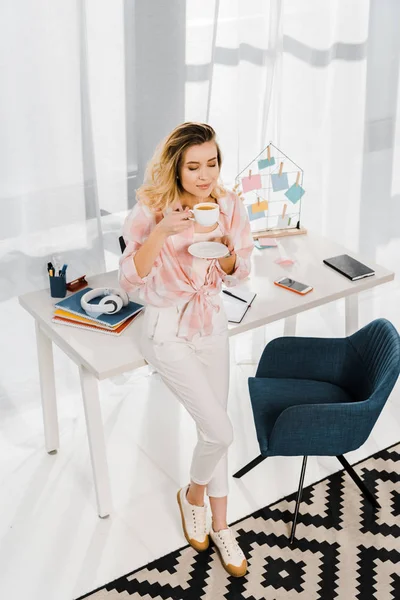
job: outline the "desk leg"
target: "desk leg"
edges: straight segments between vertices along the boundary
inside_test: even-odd
[[[345,335],[347,336],[351,335],[357,331],[359,327],[358,323],[359,321],[359,315],[358,294],[353,294],[353,295],[345,297]]]
[[[297,315],[293,315],[284,319],[284,330],[283,335],[286,336],[295,336],[296,334],[296,329]]]
[[[234,349],[235,361],[236,365],[257,365],[259,361],[261,355],[265,347],[266,343],[266,334],[265,325],[251,331],[251,355],[247,358],[237,359],[237,345],[240,339],[240,336],[235,336],[234,341]]]
[[[39,369],[43,418],[46,451],[51,454],[56,453],[59,447],[59,434],[56,395],[52,341],[43,331],[37,321],[35,320],[37,349]]]
[[[88,439],[97,501],[98,513],[101,518],[108,517],[112,508],[111,493],[106,452],[104,432],[98,390],[98,386],[96,377],[81,365],[79,368],[82,394],[83,398]]]

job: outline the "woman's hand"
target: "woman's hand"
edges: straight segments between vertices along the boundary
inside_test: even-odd
[[[234,252],[234,248],[232,240],[230,236],[228,235],[223,235],[225,236],[213,238],[212,242],[213,241],[221,243],[225,245],[230,253]]]
[[[188,229],[194,225],[190,217],[189,209],[172,211],[165,215],[161,220],[155,227],[167,237],[173,235],[180,233]]]
[[[236,255],[234,251],[234,246],[231,237],[228,235],[224,235],[224,236],[216,238],[213,240],[221,243],[225,245],[230,253],[228,256],[218,259],[220,265],[223,270],[226,274],[232,274],[234,270],[236,261]]]

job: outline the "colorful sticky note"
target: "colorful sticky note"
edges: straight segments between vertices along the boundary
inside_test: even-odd
[[[301,186],[297,184],[293,184],[285,193],[285,194],[292,203],[295,204],[300,200],[303,195],[304,195],[305,191]]]
[[[256,220],[262,218],[266,217],[265,216],[264,212],[259,212],[253,213],[252,209],[252,205],[248,205],[247,208],[249,219],[251,221]]]
[[[242,180],[242,184],[243,192],[246,193],[253,190],[261,189],[262,186],[261,181],[261,176],[258,174],[254,175],[249,176],[251,177],[243,177]]]
[[[270,238],[265,237],[261,238],[258,238],[258,241],[261,247],[265,248],[276,247],[278,246],[277,242],[274,238]]]
[[[259,240],[256,240],[255,243],[255,245],[259,250],[270,249],[276,246],[264,245],[260,244]]]
[[[278,219],[277,228],[282,229],[280,228],[285,228],[289,226],[289,223],[290,217],[284,216],[279,216]]]
[[[289,265],[294,264],[294,260],[286,256],[282,256],[275,260],[275,263],[282,265]]]
[[[273,191],[275,192],[287,189],[289,188],[287,173],[282,173],[280,176],[279,172],[271,175],[271,180]]]
[[[261,170],[265,169],[274,165],[275,163],[275,159],[274,157],[270,157],[272,158],[260,159],[258,162],[258,169]]]
[[[268,210],[268,202],[265,200],[261,200],[263,201],[257,201],[257,202],[252,204],[251,207],[253,213],[255,213]]]

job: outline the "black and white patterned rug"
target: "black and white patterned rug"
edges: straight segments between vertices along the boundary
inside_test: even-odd
[[[222,567],[214,549],[198,554],[189,546],[171,553],[78,599],[103,600],[259,600],[263,599],[276,600],[400,600],[400,442],[359,463],[355,469],[377,498],[382,508],[375,513],[348,475],[341,471],[305,489],[296,532],[297,540],[293,548],[287,546],[295,500],[294,494],[241,520],[234,525],[240,544],[248,559],[249,569],[246,577],[238,579],[229,576]]]

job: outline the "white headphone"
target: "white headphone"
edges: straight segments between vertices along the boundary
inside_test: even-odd
[[[91,315],[114,314],[120,311],[123,306],[127,306],[129,301],[128,295],[123,289],[107,288],[96,288],[85,293],[81,298],[81,306],[87,314]],[[90,304],[89,301],[100,296],[104,296],[103,297],[98,304]]]

